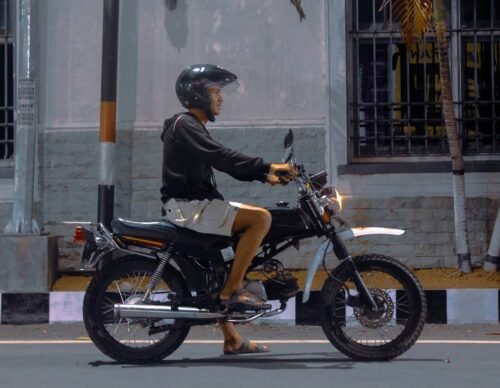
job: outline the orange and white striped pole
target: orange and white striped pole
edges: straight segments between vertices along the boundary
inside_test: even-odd
[[[116,112],[118,45],[119,9],[119,0],[104,0],[103,15],[103,35],[102,58],[101,91],[100,122],[100,147],[99,170],[98,197],[98,222],[102,223],[107,226],[109,226],[113,217],[114,209],[114,155],[116,139]]]

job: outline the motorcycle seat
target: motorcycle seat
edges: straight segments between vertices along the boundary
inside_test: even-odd
[[[225,241],[229,241],[230,238],[226,236],[200,233],[184,228],[179,227],[165,220],[150,222],[139,222],[118,218],[114,218],[111,223],[112,232],[119,235],[124,235],[132,237],[143,238],[177,243],[197,245],[210,246],[219,242]]]

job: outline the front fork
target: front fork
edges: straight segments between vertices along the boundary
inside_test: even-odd
[[[361,302],[370,308],[372,311],[377,312],[378,308],[376,303],[368,289],[365,284],[359,272],[356,267],[354,262],[347,249],[343,241],[334,233],[330,238],[332,242],[333,246],[333,250],[335,254],[341,262],[343,266],[345,266],[348,272],[351,276],[354,282],[359,293]]]

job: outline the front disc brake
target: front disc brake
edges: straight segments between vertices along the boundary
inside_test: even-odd
[[[373,311],[366,307],[355,307],[353,310],[356,318],[363,326],[371,329],[375,329],[383,326],[390,322],[394,314],[394,302],[386,291],[379,289],[370,289],[370,292],[377,306],[378,311]]]

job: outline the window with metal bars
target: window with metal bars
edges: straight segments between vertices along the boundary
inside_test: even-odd
[[[2,162],[13,158],[14,148],[14,86],[13,82],[14,74],[14,52],[13,47],[14,23],[14,2],[11,0],[0,0],[0,167]]]
[[[439,61],[433,34],[427,34],[424,39],[408,49],[403,45],[398,24],[393,22],[378,10],[383,0],[347,0],[349,35],[352,88],[349,94],[352,149],[352,157],[439,155],[449,154],[444,124],[442,118]],[[496,118],[500,110],[500,0],[447,0],[446,4],[450,29],[450,58],[458,58],[452,65],[452,77],[457,99],[455,103],[463,152],[470,155],[500,153],[500,121]],[[391,12],[392,3],[383,12]]]

